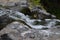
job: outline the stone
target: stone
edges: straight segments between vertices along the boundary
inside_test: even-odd
[[[0,0],[0,5],[5,6],[15,6],[15,3],[18,3],[22,1],[27,1],[25,0]]]
[[[33,18],[40,19],[55,19],[56,17],[56,16],[51,14],[47,12],[45,11],[47,10],[42,9],[44,10],[40,9],[42,8],[36,7],[32,9],[32,12]]]
[[[22,39],[21,33],[30,29],[25,25],[22,23],[18,22],[14,22],[8,25],[0,31],[0,36],[5,34],[9,36],[10,38],[14,40],[18,40]],[[5,38],[4,35],[3,37]],[[7,38],[8,38],[8,37],[7,36]],[[1,39],[2,39],[2,38],[1,37]]]
[[[0,17],[0,30],[10,23],[14,21],[13,19],[8,17],[7,15],[4,15]]]
[[[16,31],[23,32],[29,30],[29,27],[28,27],[22,23],[16,22],[12,22],[12,23],[7,25],[6,27],[1,30],[2,32],[0,33],[4,32],[2,33],[8,33],[12,31]]]
[[[9,10],[1,9],[0,8],[1,13],[0,11],[0,30],[4,28],[5,26],[14,21],[15,20],[9,17],[10,12],[7,11]],[[8,13],[9,13],[9,14],[8,15]]]
[[[47,30],[29,29],[29,30],[21,29],[21,24],[23,28],[25,27],[21,23],[19,24],[19,22],[14,22],[8,25],[8,26],[0,31],[0,39],[2,39],[5,38],[6,35],[6,39],[12,39],[12,40],[60,40],[60,31],[59,31],[60,29],[59,30],[55,28],[47,29]],[[16,28],[14,28],[15,26],[15,24],[18,25]],[[25,30],[21,32],[19,30]],[[5,36],[3,36],[3,38],[1,37],[2,35],[5,35]],[[19,30],[17,28],[19,28],[20,27],[20,29]],[[9,36],[7,37],[7,36]],[[12,24],[13,24],[13,25]],[[58,32],[57,31],[58,31]],[[9,37],[9,38],[8,38]]]
[[[21,12],[25,14],[26,15],[32,16],[30,15],[32,15],[30,9],[27,7],[22,7],[20,11]]]
[[[4,35],[1,35],[1,40],[11,40],[13,39],[9,38],[10,37],[6,34],[2,34]]]

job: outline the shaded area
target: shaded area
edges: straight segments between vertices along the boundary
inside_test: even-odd
[[[56,15],[58,19],[59,18],[60,20],[60,0],[41,0],[40,2],[44,7],[46,10],[52,14]]]
[[[0,18],[0,30],[4,28],[5,26],[14,21],[12,18],[10,18],[6,15],[2,16]]]
[[[9,37],[7,34],[2,34],[4,35],[1,35],[1,39],[0,40],[13,40],[10,38]]]

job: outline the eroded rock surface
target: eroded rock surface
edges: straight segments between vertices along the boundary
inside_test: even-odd
[[[2,40],[60,40],[60,31],[59,31],[60,29],[57,29],[57,28],[52,28],[47,30],[30,29],[30,28],[28,28],[28,26],[24,25],[23,23],[17,21],[13,22],[5,27],[5,28],[0,31],[0,37]],[[4,35],[6,36],[4,37]],[[5,39],[2,38],[5,38]],[[9,36],[7,37],[7,36]],[[5,37],[6,37],[6,38]],[[8,38],[9,37],[9,38]]]

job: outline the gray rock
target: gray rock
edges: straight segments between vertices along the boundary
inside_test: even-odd
[[[47,11],[39,7],[34,7],[32,10],[33,15],[34,15],[39,19],[49,19],[56,18],[56,16],[51,14],[47,12],[45,12]]]
[[[0,28],[1,30],[3,28],[8,24],[14,21],[21,21],[22,19],[22,21],[27,18],[25,18],[26,16],[24,14],[17,11],[5,9],[1,9],[0,15],[1,13],[0,18],[0,26],[4,26]]]
[[[28,0],[2,0],[4,1],[0,0],[0,5],[5,6],[15,6],[15,3],[18,3],[23,1],[24,2]]]
[[[34,29],[30,29],[23,24],[18,22],[14,22],[10,24],[5,28],[0,31],[0,38],[1,36],[1,35],[6,34],[7,34],[10,39],[15,40],[60,40],[60,33],[58,30],[59,29],[54,28],[46,30],[42,30]],[[27,27],[28,29],[29,30],[26,29]],[[58,31],[59,32],[55,32],[57,31]],[[25,27],[26,27],[26,28],[25,29]],[[18,28],[19,28],[19,29],[18,30]],[[23,31],[20,31],[21,30]]]
[[[13,23],[6,25],[8,26],[1,30],[2,31],[1,34],[2,32],[5,33],[10,32],[16,30],[14,31],[19,31],[20,33],[26,31],[30,29],[25,25],[22,23],[17,22],[13,22]]]
[[[4,9],[0,9],[0,30],[10,23],[14,21],[14,19],[10,18],[9,15],[11,12],[8,11],[10,10]]]
[[[3,28],[0,32],[0,36],[4,34],[7,34],[10,38],[14,40],[18,40],[22,39],[21,33],[30,29],[25,25],[23,23],[15,22],[14,22],[8,25],[6,26],[8,27]]]
[[[0,40],[13,40],[10,38],[9,37],[7,34],[2,34],[4,35],[1,35],[1,39]]]
[[[27,26],[21,22],[20,23],[18,22],[14,22],[6,26],[11,28],[14,29],[15,29],[21,33],[22,32],[29,30],[28,26]]]

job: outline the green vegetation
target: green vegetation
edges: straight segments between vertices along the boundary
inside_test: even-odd
[[[42,0],[40,1],[41,5],[45,6],[43,7],[48,11],[46,12],[50,12],[52,14],[56,15],[58,19],[59,18],[60,20],[60,0]]]
[[[30,6],[29,7],[31,8],[36,6],[40,6],[40,0],[29,0]]]
[[[39,5],[40,3],[39,4],[40,0],[30,0],[30,2],[34,5]]]

